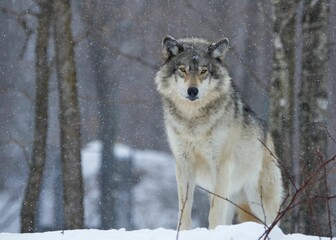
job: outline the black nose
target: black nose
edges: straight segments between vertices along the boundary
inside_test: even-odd
[[[194,87],[189,87],[191,88],[188,88],[187,92],[190,97],[196,97],[199,91],[198,88]]]

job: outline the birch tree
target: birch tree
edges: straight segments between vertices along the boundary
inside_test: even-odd
[[[57,75],[59,88],[60,110],[59,116],[61,132],[61,154],[63,174],[64,206],[64,224],[65,229],[74,229],[83,228],[83,188],[80,150],[81,146],[80,135],[80,115],[78,103],[77,83],[74,53],[74,43],[72,35],[71,25],[72,21],[71,6],[70,0],[53,0],[54,13],[55,31],[54,35],[55,39],[55,47]]]
[[[38,18],[37,36],[36,40],[35,53],[36,58],[35,62],[36,82],[35,105],[35,125],[33,146],[32,159],[29,172],[28,183],[26,188],[25,195],[21,212],[21,232],[32,232],[36,231],[36,216],[38,199],[39,199],[42,182],[42,177],[45,163],[46,153],[46,147],[48,127],[48,82],[50,73],[48,59],[48,45],[49,35],[51,8],[50,1],[37,1],[40,11]]]
[[[327,88],[327,73],[326,69],[327,65],[327,55],[328,51],[327,36],[328,10],[328,0],[322,0],[318,1],[312,0],[305,0],[303,4],[302,35],[303,48],[302,49],[302,79],[300,96],[299,111],[300,133],[301,180],[301,185],[305,182],[310,174],[312,174],[320,164],[326,158],[328,137],[324,127],[326,119],[328,97]],[[323,169],[316,177],[317,182],[307,188],[302,198],[305,203],[301,207],[299,213],[300,230],[306,234],[325,236],[329,235],[328,202],[326,198],[328,191],[325,173]]]

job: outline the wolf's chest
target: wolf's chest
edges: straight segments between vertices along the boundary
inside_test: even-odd
[[[224,125],[210,126],[206,124],[200,125],[191,125],[187,127],[186,126],[182,127],[179,132],[176,136],[185,148],[187,148],[186,150],[197,154],[209,159],[215,157],[214,155],[222,150],[227,143],[228,139],[229,131]]]
[[[213,122],[212,124],[209,120],[203,119],[198,119],[196,118],[188,120],[182,119],[184,120],[178,119],[176,119],[173,115],[168,121],[168,125],[172,126],[176,133],[185,137],[191,140],[194,140],[203,139],[208,136],[212,134],[213,128]]]

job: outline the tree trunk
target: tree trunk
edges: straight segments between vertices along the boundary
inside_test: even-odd
[[[283,172],[285,188],[286,190],[285,194],[289,200],[293,191],[293,187],[289,178],[294,180],[293,163],[293,143],[294,127],[295,85],[295,33],[296,17],[297,1],[277,0],[273,0],[274,18],[273,28],[274,26],[273,53],[272,76],[270,99],[270,112],[269,125],[272,136],[274,140],[276,153],[284,167]],[[283,229],[288,232],[293,232],[295,225],[295,212],[290,212],[285,217],[282,222]]]
[[[36,214],[38,199],[39,199],[42,182],[42,177],[45,163],[46,153],[46,147],[48,127],[48,83],[50,72],[48,62],[48,46],[51,9],[51,5],[49,1],[44,2],[40,1],[38,3],[40,9],[40,13],[38,17],[38,23],[36,45],[35,49],[36,55],[35,65],[36,79],[35,115],[35,127],[33,147],[32,158],[27,185],[21,212],[21,232],[32,232],[36,231]]]
[[[302,172],[301,184],[303,184],[313,172],[317,170],[322,160],[326,160],[328,138],[324,128],[326,119],[328,96],[326,84],[326,73],[328,48],[327,43],[328,0],[315,1],[311,0],[305,0],[302,24],[302,37],[303,41],[302,58],[302,79],[300,97],[299,119],[300,123],[300,132],[301,174]],[[306,234],[312,235],[327,236],[331,234],[328,228],[328,214],[327,199],[316,197],[326,196],[328,192],[326,178],[324,168],[314,177],[314,184],[309,185],[301,199],[306,202],[301,207],[299,212],[300,224],[300,231]]]
[[[110,53],[107,48],[110,37],[114,37],[111,32],[105,31],[109,28],[110,15],[116,14],[119,8],[124,5],[123,1],[114,1],[113,8],[111,9],[104,7],[100,1],[88,0],[83,3],[83,12],[86,17],[84,18],[88,29],[86,30],[91,33],[88,38],[90,42],[90,58],[93,69],[94,77],[97,93],[97,100],[99,127],[99,137],[102,142],[102,149],[101,168],[99,172],[99,176],[101,195],[101,203],[100,207],[101,221],[101,225],[102,229],[118,228],[119,219],[117,206],[119,193],[122,187],[117,180],[124,177],[127,174],[120,172],[113,152],[116,135],[116,130],[118,114],[118,76],[115,74],[113,79],[108,76],[109,65],[112,64]],[[101,18],[96,18],[97,11],[100,11]]]
[[[65,229],[74,229],[83,228],[84,217],[83,216],[83,187],[81,165],[81,158],[80,151],[81,147],[80,134],[80,115],[78,103],[77,84],[74,54],[74,43],[72,35],[71,25],[72,21],[70,0],[55,0],[53,2],[55,17],[55,48],[57,72],[57,77],[59,82],[60,106],[60,116],[59,114],[61,133],[61,154],[63,174],[64,204],[64,221]]]
[[[117,227],[118,219],[116,206],[118,186],[115,181],[117,172],[117,166],[113,151],[116,134],[117,103],[116,94],[116,89],[112,86],[113,80],[108,78],[106,63],[104,61],[106,54],[100,44],[103,40],[101,35],[98,33],[95,35],[91,49],[91,61],[94,68],[97,93],[97,99],[99,122],[99,137],[102,142],[102,149],[101,170],[99,173],[99,177],[101,192],[101,223],[102,229],[109,229]]]
[[[100,121],[100,138],[102,141],[102,159],[100,175],[101,199],[102,203],[101,208],[102,229],[106,229],[117,228],[118,219],[116,205],[116,203],[118,194],[117,193],[119,189],[116,183],[117,165],[113,150],[114,148],[114,142],[116,137],[117,111],[117,100],[115,97],[116,93],[116,89],[107,87],[112,85],[108,82],[107,75],[104,63],[100,62],[100,66],[104,72],[104,76],[96,79],[98,84],[96,84],[98,99],[98,109]],[[107,90],[110,90],[108,94]]]

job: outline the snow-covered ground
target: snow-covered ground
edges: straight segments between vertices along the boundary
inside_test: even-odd
[[[109,239],[118,240],[176,240],[177,231],[160,228],[159,229],[151,230],[146,229],[133,231],[117,230],[111,230],[107,231],[99,230],[75,230],[60,232],[62,231],[28,234],[18,234],[0,233],[0,240],[78,240],[105,240]],[[213,230],[208,230],[204,228],[199,228],[188,231],[180,231],[178,239],[181,240],[257,240],[262,237],[265,230],[264,226],[254,223],[249,222],[241,224],[228,226],[220,226]],[[326,240],[331,238],[324,238],[309,236],[298,234],[286,235],[277,227],[271,231],[271,232],[267,239],[272,240],[317,240],[321,239]]]

